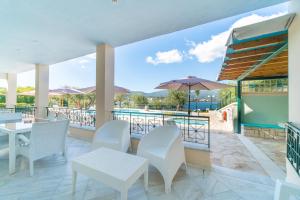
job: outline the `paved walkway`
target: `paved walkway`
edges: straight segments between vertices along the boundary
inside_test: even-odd
[[[278,165],[274,162],[250,140],[246,137],[242,135],[238,135],[239,138],[252,155],[258,162],[269,176],[275,181],[278,179],[281,180],[285,180],[286,175]]]
[[[256,159],[241,141],[238,136],[239,135],[227,133],[214,133],[214,131],[211,135],[211,160],[214,165],[237,170],[254,174],[261,175],[268,175]]]

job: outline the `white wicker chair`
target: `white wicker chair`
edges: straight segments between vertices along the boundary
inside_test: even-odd
[[[114,120],[107,122],[101,127],[96,131],[93,141],[92,148],[95,149],[102,147],[105,147],[113,149],[124,152],[128,152],[127,151],[130,145],[130,141],[129,124],[127,121],[119,120]]]
[[[171,191],[171,187],[172,181],[178,170],[183,163],[186,167],[185,153],[184,152],[184,147],[181,136],[180,131],[177,126],[173,125],[174,126],[169,125],[167,126],[159,127],[154,129],[148,134],[143,137],[138,145],[137,154],[138,155],[149,159],[150,164],[157,168],[162,175],[165,183],[165,192],[168,193]]]
[[[69,121],[67,120],[63,120],[59,121],[54,121],[34,123],[32,126],[32,130],[29,138],[23,135],[22,134],[18,135],[19,143],[19,154],[29,159],[30,171],[30,176],[33,176],[33,169],[34,161],[54,154],[61,153],[66,159],[66,148],[65,144],[67,129],[68,131]]]

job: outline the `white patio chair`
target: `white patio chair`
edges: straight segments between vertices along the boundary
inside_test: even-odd
[[[67,120],[61,120],[59,121],[53,121],[45,122],[33,123],[31,133],[29,138],[23,135],[22,134],[18,135],[18,142],[19,154],[29,159],[30,176],[33,176],[34,161],[55,154],[61,153],[67,160],[66,153],[66,148],[65,144],[67,129],[68,131],[69,121]]]
[[[59,120],[63,120],[68,119],[68,116],[66,114],[62,113],[58,113],[57,116],[58,121]]]
[[[296,185],[289,183],[283,181],[277,180],[275,190],[274,196],[274,200],[281,200],[298,199],[300,196],[300,187]],[[295,198],[292,198],[293,197]]]
[[[57,116],[57,114],[53,112],[49,112],[47,118],[49,120],[56,120]]]
[[[101,127],[96,131],[93,141],[92,148],[94,149],[102,147],[105,147],[113,149],[124,152],[128,152],[127,151],[130,145],[130,141],[129,124],[127,121],[119,120],[114,120],[107,122]]]
[[[172,181],[178,170],[183,163],[186,166],[184,147],[181,136],[180,131],[177,126],[167,125],[169,126],[164,126],[155,128],[148,134],[143,137],[138,145],[137,154],[138,155],[149,159],[150,164],[154,166],[162,174],[165,184],[165,192],[168,193],[171,191],[171,187]]]

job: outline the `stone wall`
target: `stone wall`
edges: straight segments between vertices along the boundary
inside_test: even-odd
[[[285,130],[283,129],[275,129],[265,128],[247,127],[242,127],[242,134],[246,136],[253,137],[263,138],[267,139],[284,140],[285,140],[286,136]]]

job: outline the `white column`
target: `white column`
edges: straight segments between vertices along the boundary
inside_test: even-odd
[[[294,20],[289,29],[288,39],[288,43],[289,53],[288,59],[289,81],[289,121],[298,124],[299,127],[300,125],[300,92],[299,88],[300,84],[300,56],[299,58],[300,52],[300,0],[291,0],[289,4],[289,12],[297,13]],[[293,168],[287,160],[287,181],[300,185],[300,180],[299,176],[295,173]]]
[[[0,73],[0,79],[5,79],[6,81],[7,77],[7,74],[5,73]]]
[[[96,52],[96,128],[99,128],[105,122],[111,119],[112,115],[110,114],[113,109],[114,87],[114,48],[106,44],[97,46]]]
[[[36,64],[35,69],[35,105],[37,108],[36,113],[36,117],[45,117],[46,111],[45,107],[49,106],[48,105],[48,101],[49,81],[49,65]]]
[[[17,88],[17,74],[15,73],[8,73],[7,76],[7,87],[6,102],[6,106],[7,108],[11,108],[15,106],[17,101],[17,96],[16,92]]]

